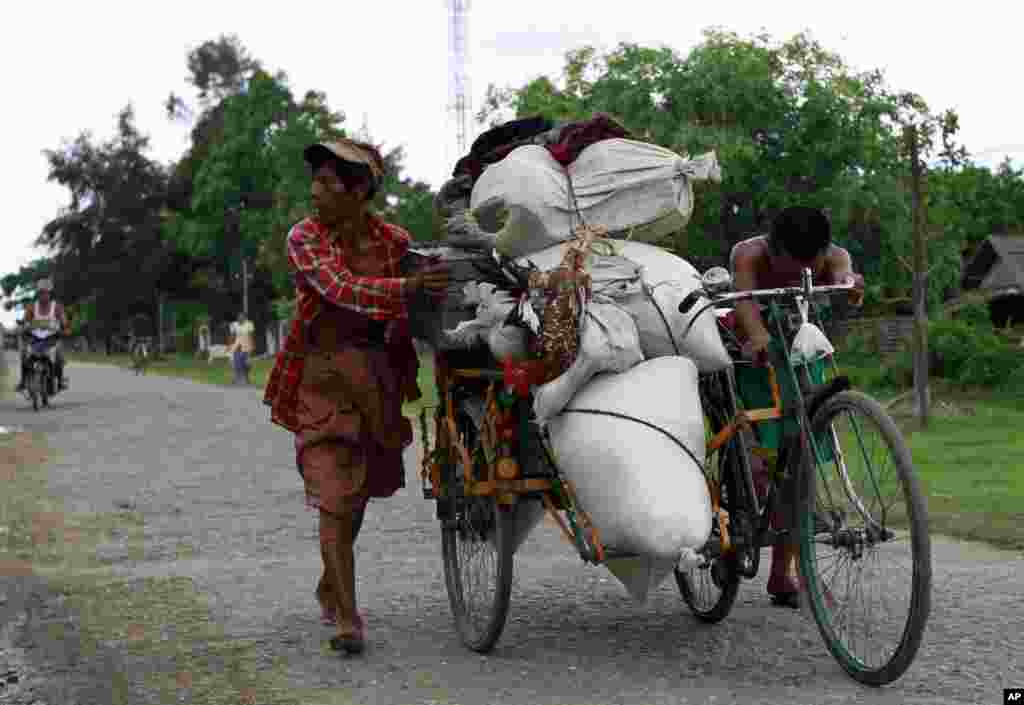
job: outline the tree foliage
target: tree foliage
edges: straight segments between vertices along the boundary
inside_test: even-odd
[[[671,49],[624,43],[604,55],[587,46],[567,53],[561,77],[540,76],[515,89],[490,86],[477,120],[494,125],[514,116],[543,115],[557,121],[582,120],[598,112],[609,112],[640,138],[691,155],[715,149],[723,169],[723,184],[701,184],[690,226],[676,237],[676,249],[698,263],[722,262],[734,242],[766,228],[774,212],[796,202],[827,209],[838,241],[849,249],[874,286],[876,298],[897,298],[908,293],[912,278],[900,258],[911,246],[907,156],[902,141],[902,126],[916,124],[922,136],[922,155],[937,162],[928,175],[932,303],[957,284],[961,247],[996,232],[1021,228],[1021,174],[1006,171],[997,173],[971,165],[966,148],[955,140],[960,121],[954,111],[935,114],[919,95],[890,88],[881,71],[857,71],[807,33],[779,42],[767,35],[744,36],[712,28],[685,57]]]

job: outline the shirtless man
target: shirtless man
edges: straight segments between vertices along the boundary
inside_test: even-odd
[[[801,285],[801,272],[805,267],[811,269],[815,283],[821,285],[854,283],[850,297],[851,305],[861,306],[864,294],[863,276],[854,273],[849,252],[831,242],[831,228],[827,216],[820,210],[806,207],[791,207],[784,210],[774,221],[769,235],[750,238],[735,245],[729,258],[736,291]],[[797,569],[798,546],[795,542],[773,545],[771,572],[767,588],[774,604],[798,609],[800,588]],[[736,303],[735,309],[739,335],[744,342],[744,354],[760,367],[769,363],[769,346],[772,339],[761,316],[759,305],[751,300]],[[752,468],[760,486],[767,487],[767,466],[761,462],[753,462]],[[773,528],[783,529],[787,513],[779,510],[772,519]]]

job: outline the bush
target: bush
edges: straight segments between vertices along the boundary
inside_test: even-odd
[[[978,315],[977,307],[966,307],[974,310],[955,320],[938,320],[929,325],[929,346],[931,354],[932,375],[967,386],[995,386],[1019,374],[1024,360],[1020,350],[997,335],[987,317],[987,307],[981,305],[986,317],[980,325],[969,321]]]
[[[980,302],[971,302],[958,309],[955,315],[956,320],[970,325],[979,330],[992,330],[993,326],[991,318],[991,313],[987,304]]]
[[[976,307],[966,318],[934,320],[929,323],[929,377],[968,387],[997,387],[1024,390],[1024,351],[1013,341],[1009,341],[998,334],[986,318],[979,326],[972,322],[979,312]],[[911,344],[904,350],[881,361],[877,354],[872,356],[869,343],[852,335],[840,355],[840,361],[858,367],[858,384],[901,389],[913,385],[913,354]]]

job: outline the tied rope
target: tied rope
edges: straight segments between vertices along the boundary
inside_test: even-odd
[[[657,431],[667,437],[687,454],[699,470],[703,471],[703,466],[697,459],[693,452],[673,435],[666,430],[656,425],[641,419],[621,413],[594,409],[566,408],[562,413],[576,413],[609,416],[635,422]]]
[[[593,234],[586,243],[586,249],[598,255],[598,247],[604,249],[605,253],[614,254],[615,250],[613,245],[608,238],[607,228],[600,226],[588,226],[580,210],[571,177],[567,169],[565,169],[566,179],[570,201],[570,211],[572,215],[579,219],[580,225],[573,228],[578,240],[570,245],[569,252],[576,252],[578,257],[583,256],[584,250],[580,242],[582,239],[580,233]],[[678,343],[663,309],[654,298],[653,293],[654,288],[643,282],[643,291],[657,312],[664,326],[669,339],[677,356],[682,356]],[[632,228],[628,237],[632,238]]]

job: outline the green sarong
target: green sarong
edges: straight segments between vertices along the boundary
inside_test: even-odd
[[[735,369],[738,391],[743,407],[747,410],[771,408],[773,404],[768,368],[761,368],[750,365],[736,365]],[[782,439],[788,435],[797,433],[799,427],[794,419],[786,418],[781,420],[762,421],[754,425],[760,446],[777,452],[781,446]],[[776,367],[776,375],[784,413],[796,400],[796,391],[788,369]],[[826,359],[819,359],[807,365],[811,383],[815,385],[824,384],[826,377]],[[815,438],[824,463],[832,459],[831,446],[827,434],[820,434]],[[772,340],[771,360],[784,360],[785,356],[777,340]],[[797,374],[802,375],[803,364],[797,368]]]

